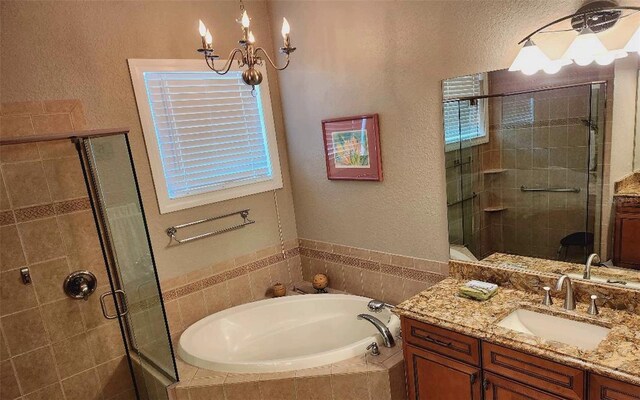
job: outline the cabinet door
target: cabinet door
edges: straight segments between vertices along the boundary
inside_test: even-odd
[[[636,386],[631,384],[618,381],[605,377],[597,375],[591,375],[589,380],[590,384],[589,397],[590,400],[640,400],[640,386]]]
[[[483,386],[485,390],[485,395],[484,400],[563,400],[563,398],[552,395],[508,379],[489,373],[485,373],[485,378],[483,382]]]
[[[405,345],[405,359],[410,400],[481,400],[481,376],[480,369],[409,345]]]
[[[635,213],[618,213],[616,216],[614,242],[614,262],[618,266],[640,269],[640,209]]]

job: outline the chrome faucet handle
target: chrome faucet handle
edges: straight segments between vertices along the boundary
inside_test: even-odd
[[[599,314],[599,310],[597,305],[596,302],[597,298],[598,300],[598,296],[594,294],[590,296],[590,305],[587,311],[587,313],[594,316]]]
[[[371,355],[375,356],[379,356],[381,354],[379,350],[379,348],[377,342],[372,342],[366,349],[368,352],[369,350],[371,351]]]
[[[544,286],[543,289],[545,292],[544,297],[542,301],[542,304],[546,306],[550,306],[554,303],[550,294],[551,288],[548,286]]]
[[[377,313],[381,312],[384,308],[388,308],[389,309],[394,308],[394,306],[390,304],[384,302],[380,300],[372,299],[368,304],[367,306],[370,311],[373,312]]]

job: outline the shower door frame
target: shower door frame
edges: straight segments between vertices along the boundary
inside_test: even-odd
[[[94,168],[92,166],[87,148],[88,144],[87,139],[109,136],[123,135],[127,150],[127,155],[130,163],[138,201],[142,215],[142,220],[150,253],[151,262],[153,267],[155,282],[159,291],[159,300],[164,316],[164,326],[167,336],[176,381],[179,381],[178,371],[164,304],[164,300],[160,291],[160,284],[151,243],[136,171],[127,130],[71,138],[73,139],[81,158],[85,180],[94,212],[94,216],[99,233],[101,243],[105,256],[112,291],[111,296],[115,304],[117,317],[120,323],[131,371],[133,376],[133,366],[131,361],[129,348],[146,362],[154,366],[157,371],[170,380],[175,379],[155,362],[138,349],[128,318],[128,306],[126,302],[126,292],[117,272],[117,264],[111,243],[111,237],[107,225],[106,213],[100,200],[99,190]],[[118,300],[118,291],[125,293],[123,301]],[[119,309],[123,303],[126,308],[123,310]]]

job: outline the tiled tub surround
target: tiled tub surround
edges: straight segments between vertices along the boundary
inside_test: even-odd
[[[498,264],[463,262],[451,260],[449,264],[451,277],[464,280],[476,279],[498,284],[503,287],[531,293],[541,301],[544,286],[554,287],[560,275],[550,271],[544,271],[544,264],[553,262],[546,260],[541,260],[543,267],[539,269],[525,269]],[[640,291],[609,285],[604,285],[577,279],[572,281],[576,301],[583,304],[589,304],[591,294],[599,295],[598,305],[635,314],[640,315]],[[552,295],[557,298],[556,303],[562,304],[563,292],[552,291]]]
[[[121,335],[117,322],[105,320],[102,314],[98,297],[108,286],[105,266],[77,154],[72,144],[66,141],[0,147],[0,400],[25,399],[125,399],[134,398]],[[0,138],[8,138],[84,129],[84,119],[79,101],[54,101],[2,104],[0,110]],[[88,269],[97,275],[99,286],[96,292],[87,302],[69,299],[63,292],[62,283],[67,274],[78,269]],[[19,270],[29,266],[33,284],[22,284]]]
[[[445,263],[364,249],[305,239],[300,239],[300,254],[302,266],[302,276],[305,281],[311,281],[314,275],[318,273],[325,273],[329,279],[329,286],[335,289],[357,295],[379,299],[392,304],[396,304],[406,299],[445,278],[448,273],[448,265]]]
[[[270,288],[276,283],[282,283],[288,286],[302,280],[298,242],[294,240],[286,242],[284,254],[279,246],[273,246],[184,275],[161,282],[162,293],[172,338],[174,342],[187,327],[206,316],[236,305],[271,297]]]
[[[406,400],[404,368],[402,353],[402,342],[398,341],[395,347],[391,349],[380,347],[381,355],[377,356],[365,355],[325,366],[288,372],[261,374],[235,374],[218,372],[197,368],[178,360],[178,366],[181,382],[171,389],[177,400],[315,400]]]
[[[556,301],[552,307],[540,306],[541,295],[502,287],[496,295],[486,302],[479,302],[463,298],[457,296],[458,287],[466,281],[464,279],[448,278],[429,289],[400,304],[396,310],[398,314],[436,325],[518,350],[582,369],[634,384],[640,384],[640,315],[602,307],[597,317],[589,317],[586,312],[588,304],[583,302],[578,304],[576,312],[567,312],[562,309],[562,301]],[[585,351],[578,348],[556,342],[543,340],[498,326],[497,323],[517,308],[522,308],[604,326],[611,328],[609,335],[593,351]]]

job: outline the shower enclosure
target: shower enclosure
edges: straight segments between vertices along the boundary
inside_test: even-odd
[[[480,260],[496,252],[549,259],[583,262],[591,252],[599,252],[603,177],[604,118],[606,84],[601,81],[582,84],[523,92],[452,99],[444,101],[449,238],[452,248],[470,252]]]
[[[72,142],[80,162],[72,162],[79,171],[66,171],[67,176],[73,175],[84,178],[85,194],[89,202],[94,224],[89,227],[72,226],[71,229],[86,229],[81,234],[97,237],[100,248],[95,251],[102,254],[107,271],[99,271],[96,266],[92,272],[99,276],[97,290],[80,305],[103,315],[89,314],[94,322],[85,322],[87,329],[98,326],[87,335],[96,335],[97,346],[122,346],[136,398],[143,400],[167,399],[166,387],[178,380],[177,372],[156,269],[151,247],[126,131],[81,131],[70,135],[49,135],[0,141],[2,149],[19,146],[36,146],[42,150],[47,143],[71,147]],[[128,379],[114,375],[105,377],[99,375],[103,392],[100,398],[111,398],[106,392],[118,392],[118,386],[128,384]],[[122,342],[110,342],[108,337],[99,335],[105,320],[118,320]],[[62,281],[42,283],[34,277],[34,284],[62,287]],[[100,354],[114,350],[90,348],[96,360]],[[64,304],[75,307],[78,301],[66,299]],[[107,369],[97,365],[94,369],[100,372]],[[73,152],[67,152],[67,159],[73,160]],[[63,376],[62,385],[66,390],[66,382]]]

